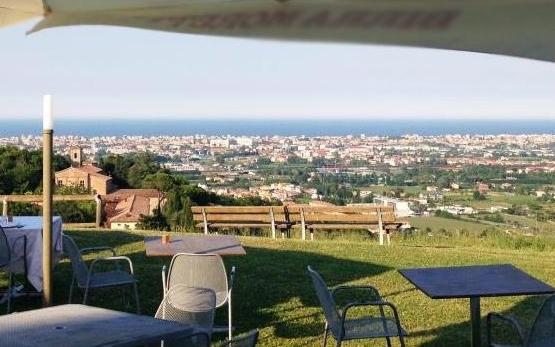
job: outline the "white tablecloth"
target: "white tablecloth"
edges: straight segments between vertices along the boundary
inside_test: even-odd
[[[37,291],[41,292],[43,288],[42,273],[42,217],[35,217],[19,216],[14,218],[14,222],[24,227],[20,228],[4,228],[11,250],[11,259],[16,260],[9,265],[9,270],[15,273],[24,273],[23,250],[23,244],[22,240],[17,240],[18,237],[25,235],[27,239],[26,251],[27,271],[27,277],[29,282]],[[53,219],[53,227],[52,231],[53,243],[53,265],[58,262],[62,253],[62,218],[56,215]]]

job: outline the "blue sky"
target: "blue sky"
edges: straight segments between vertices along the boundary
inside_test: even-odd
[[[335,44],[293,43],[205,37],[121,28],[97,27],[80,27],[53,29],[27,36],[23,33],[32,26],[27,24],[0,30],[0,120],[40,116],[41,96],[46,93],[54,94],[57,118],[126,117],[221,118],[225,117],[316,118],[492,118],[496,119],[529,117],[555,119],[555,64],[482,54],[408,48]]]

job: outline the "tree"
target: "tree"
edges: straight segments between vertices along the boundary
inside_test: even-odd
[[[0,195],[18,194],[22,194],[30,192],[36,192],[40,189],[42,182],[42,151],[31,151],[11,146],[5,147],[0,147]],[[69,159],[59,155],[54,155],[53,160],[53,169],[57,171],[70,167]]]
[[[153,215],[147,216],[142,214],[140,217],[139,223],[137,224],[137,228],[145,230],[153,230],[166,231],[170,230],[170,227],[165,216],[161,213],[160,209],[155,209]]]

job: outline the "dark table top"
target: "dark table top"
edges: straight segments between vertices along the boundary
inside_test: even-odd
[[[162,339],[170,339],[184,337],[194,332],[193,327],[169,321],[160,320],[155,318],[82,305],[63,305],[7,315],[0,317],[0,346],[23,347],[41,346],[45,347],[78,346],[82,347],[113,346],[121,347],[134,346],[149,343],[158,343]]]
[[[178,253],[209,254],[217,254],[222,256],[239,255],[246,255],[245,250],[235,236],[231,235],[198,235],[189,235],[171,236],[169,243],[165,244],[161,243],[161,237],[145,237],[145,246],[147,256],[172,256]]]
[[[528,295],[549,294],[555,292],[555,288],[536,279],[510,264],[503,264],[499,265],[487,265],[452,267],[424,268],[398,270],[406,279],[431,298],[436,299],[482,297]]]

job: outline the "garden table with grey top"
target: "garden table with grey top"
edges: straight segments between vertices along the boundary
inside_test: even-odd
[[[188,234],[184,235],[172,235],[166,244],[162,243],[161,237],[145,237],[145,243],[146,255],[150,257],[171,257],[179,253],[204,254],[217,254],[221,256],[245,256],[246,252],[237,238],[232,235],[213,235]]]
[[[510,264],[503,264],[499,265],[486,265],[450,267],[403,269],[399,271],[406,279],[432,299],[470,298],[471,332],[471,347],[479,347],[481,343],[480,318],[480,297],[487,297],[529,295],[551,294],[555,292],[555,288],[536,279]]]
[[[48,347],[73,346],[86,347],[124,347],[158,343],[162,340],[170,340],[182,338],[192,334],[194,330],[191,326],[154,318],[95,307],[80,305],[63,305],[0,316],[0,346],[23,347],[33,347],[37,346]]]

